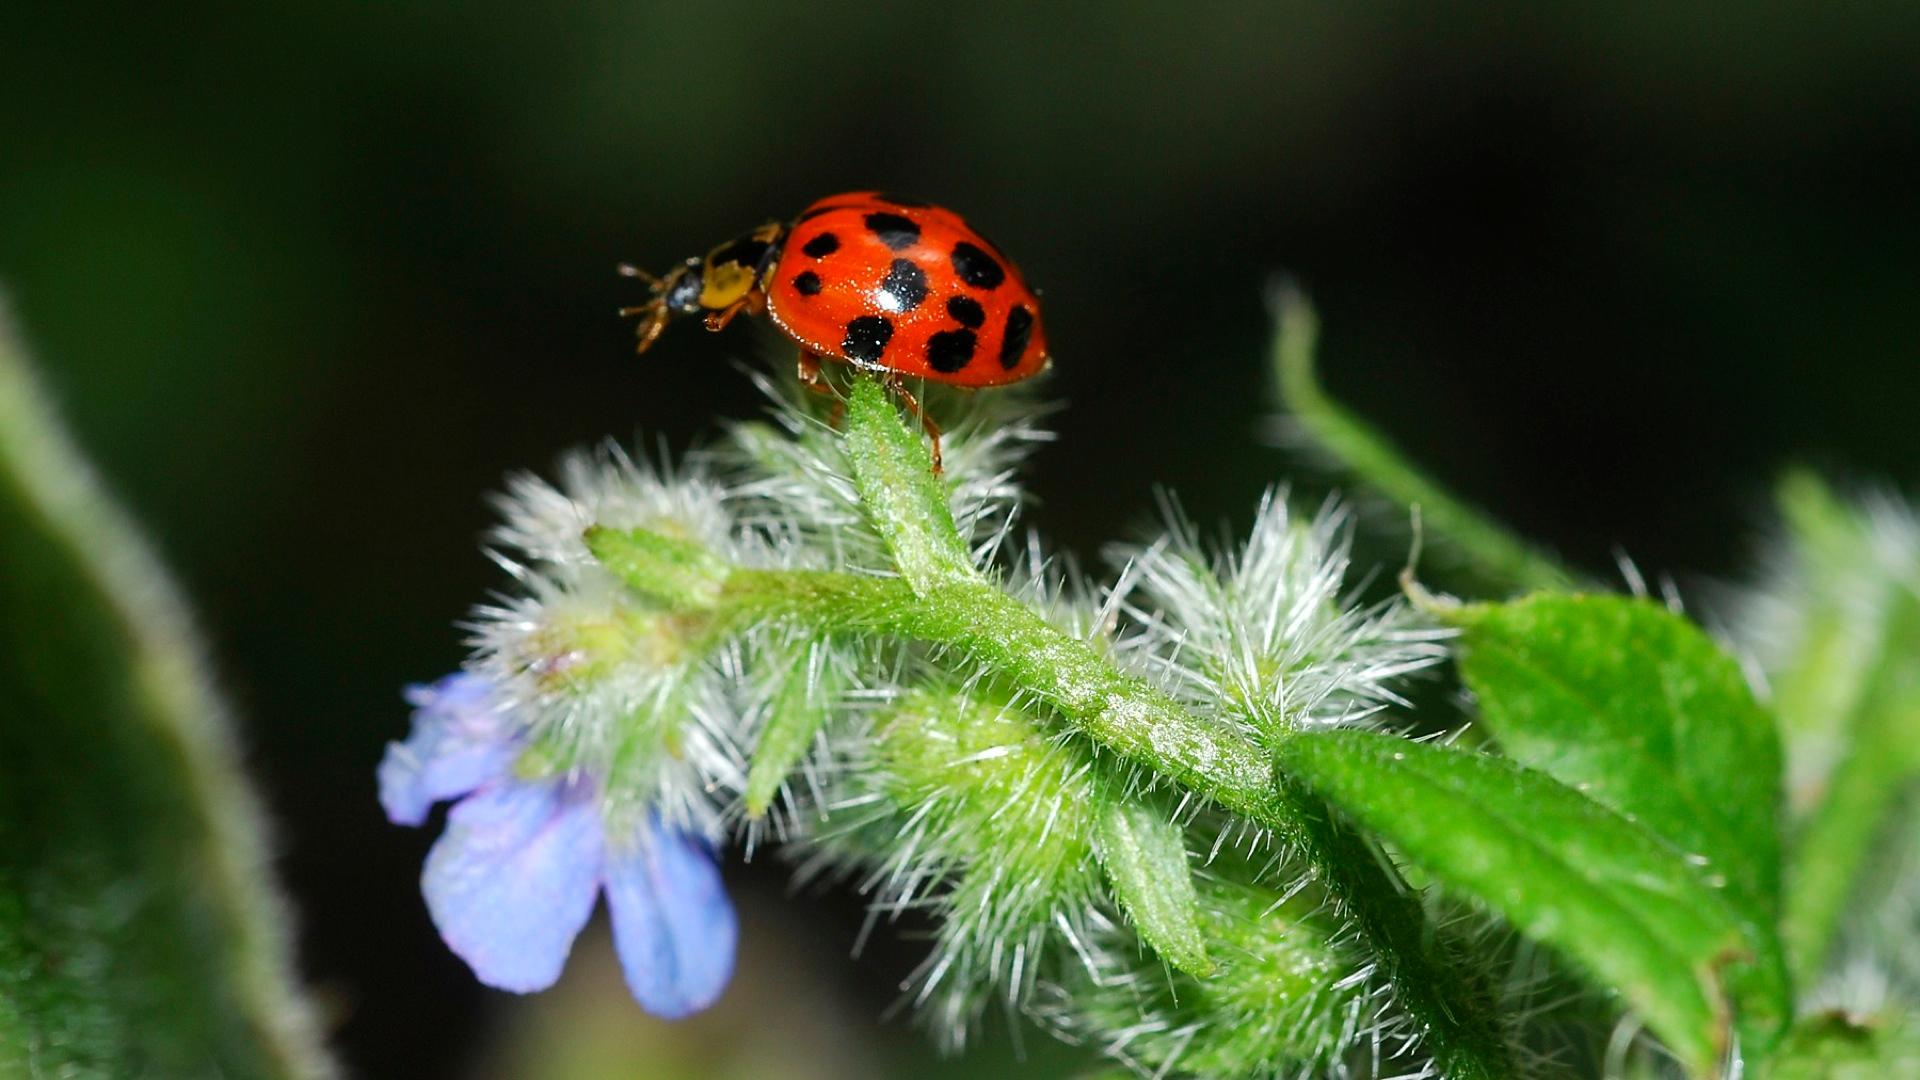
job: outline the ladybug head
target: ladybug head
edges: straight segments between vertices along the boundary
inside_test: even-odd
[[[778,256],[785,226],[772,222],[714,249],[702,257],[691,257],[660,278],[624,264],[618,268],[623,275],[647,282],[652,295],[646,303],[622,309],[622,316],[639,316],[637,351],[645,352],[674,316],[706,312],[708,329],[720,330],[740,311],[758,312],[763,304],[765,283]]]

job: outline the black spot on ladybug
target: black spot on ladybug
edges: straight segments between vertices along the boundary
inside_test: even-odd
[[[876,212],[865,215],[864,224],[883,244],[895,251],[903,250],[919,241],[921,228],[910,219],[901,215],[885,212]]]
[[[1035,320],[1032,312],[1023,305],[1014,305],[1007,318],[998,358],[1003,369],[1012,369],[1018,364],[1029,343]]]
[[[802,246],[801,251],[806,255],[815,259],[822,258],[838,250],[840,243],[837,236],[830,232],[823,232],[811,239]]]
[[[906,208],[925,208],[930,207],[934,204],[924,201],[910,198],[887,192],[875,193],[874,198],[878,201]]]
[[[969,297],[957,295],[947,299],[946,309],[950,316],[966,327],[976,329],[982,326],[985,320],[985,312],[981,304]]]
[[[952,263],[956,272],[965,283],[983,290],[993,290],[1005,281],[1005,272],[998,262],[980,248],[966,241],[961,241],[955,245],[952,255]]]
[[[895,313],[913,311],[924,301],[929,291],[924,271],[910,260],[897,258],[891,262],[887,274],[880,283],[880,291],[876,298],[879,305],[884,309]]]
[[[794,277],[792,282],[793,286],[801,295],[810,297],[818,294],[822,288],[822,282],[818,275],[810,270],[800,272]]]
[[[971,362],[977,346],[977,337],[971,329],[938,331],[930,336],[927,346],[927,361],[936,372],[951,373],[961,370]]]
[[[829,212],[849,208],[843,204],[817,206],[808,210],[795,219],[795,224],[801,223]]]
[[[848,323],[841,348],[844,355],[851,360],[864,363],[877,363],[881,358],[894,331],[894,327],[891,321],[881,316],[868,315],[855,318]]]

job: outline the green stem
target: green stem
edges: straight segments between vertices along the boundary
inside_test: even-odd
[[[1273,346],[1273,362],[1283,403],[1311,440],[1342,467],[1386,498],[1416,511],[1423,526],[1454,549],[1461,561],[1487,587],[1498,593],[1572,589],[1576,579],[1556,559],[1513,534],[1421,472],[1381,433],[1334,401],[1318,382],[1314,363],[1319,321],[1311,305],[1297,289],[1284,288],[1277,297],[1278,317]]]
[[[864,577],[832,572],[725,569],[680,543],[656,536],[589,531],[587,542],[602,563],[644,592],[678,605],[715,596],[716,632],[772,620],[798,620],[817,632],[858,632],[922,641],[952,650],[1053,709],[1095,743],[1271,829],[1300,852],[1372,946],[1403,1007],[1424,1029],[1437,1062],[1449,1077],[1505,1076],[1513,1070],[1483,989],[1473,985],[1431,936],[1417,900],[1390,874],[1368,841],[1342,824],[1319,798],[1281,780],[1269,750],[1237,731],[1204,722],[1148,682],[1119,670],[1098,648],[1051,625],[1033,608],[1007,594],[973,567],[950,510],[948,493],[917,434],[905,428],[880,381],[861,377],[852,388],[846,414],[848,456],[867,517],[892,553],[900,578]]]
[[[1271,812],[1273,766],[1259,747],[1237,734],[1205,725],[1155,688],[1118,670],[1089,643],[1060,632],[1027,606],[984,581],[958,580],[917,595],[905,581],[827,572],[734,570],[723,585],[720,609],[747,623],[793,618],[820,632],[863,632],[951,646],[1069,718],[1090,737],[1118,753],[1163,772],[1186,787],[1251,817]]]
[[[1334,816],[1322,800],[1277,779],[1269,754],[1245,737],[1204,723],[1155,687],[1118,669],[1095,646],[1056,629],[1032,609],[981,579],[949,579],[918,593],[904,580],[819,571],[776,571],[735,568],[699,586],[667,579],[697,561],[680,555],[655,560],[651,553],[679,542],[641,533],[625,534],[595,530],[587,540],[603,564],[646,593],[661,598],[712,595],[716,639],[771,621],[794,621],[821,633],[859,633],[914,640],[952,649],[1057,711],[1080,732],[1107,748],[1269,828],[1299,851],[1373,947],[1404,1009],[1422,1026],[1444,1075],[1463,1078],[1504,1077],[1513,1072],[1484,988],[1472,983],[1432,937],[1418,899],[1386,870],[1369,843]]]

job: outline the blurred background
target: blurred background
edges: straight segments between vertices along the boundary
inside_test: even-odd
[[[722,1009],[680,1028],[646,1019],[622,994],[604,942],[583,941],[559,990],[526,1000],[481,990],[432,934],[415,883],[432,832],[388,827],[374,803],[373,763],[407,722],[398,688],[449,671],[463,656],[455,619],[502,580],[475,546],[500,475],[609,435],[687,445],[761,406],[731,360],[767,347],[764,336],[678,326],[642,360],[613,309],[637,297],[616,261],[659,267],[842,188],[881,187],[950,204],[999,241],[1044,291],[1060,437],[1036,463],[1037,524],[1084,557],[1148,520],[1156,487],[1173,487],[1202,523],[1245,521],[1260,491],[1299,469],[1272,438],[1263,284],[1279,268],[1300,276],[1321,304],[1324,376],[1334,391],[1457,489],[1597,573],[1620,551],[1685,581],[1738,572],[1778,468],[1800,461],[1911,486],[1920,382],[1920,5],[1646,4],[1595,7],[1239,4],[360,4],[321,0],[260,4],[13,5],[0,44],[0,283],[80,435],[198,598],[278,828],[284,878],[302,913],[302,953],[352,1068],[368,1076],[1004,1076],[1016,1047],[1006,1035],[940,1074],[906,1018],[883,1019],[922,948],[906,933],[879,932],[857,962],[858,897],[788,894],[777,859],[729,868],[746,917],[743,970]],[[1025,1068],[1035,1076],[1075,1069],[1081,1060],[1027,1033]]]

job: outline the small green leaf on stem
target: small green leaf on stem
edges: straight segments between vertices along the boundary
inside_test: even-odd
[[[1511,533],[1419,471],[1382,434],[1330,398],[1318,382],[1314,366],[1319,318],[1301,290],[1286,283],[1275,291],[1276,324],[1272,357],[1283,405],[1322,451],[1383,497],[1403,506],[1417,508],[1425,530],[1485,586],[1500,593],[1569,588],[1575,579],[1558,561]]]
[[[944,483],[933,472],[930,454],[920,436],[903,427],[884,385],[878,378],[864,375],[854,380],[846,416],[846,445],[859,495],[878,532],[886,539],[900,572],[918,593],[940,582],[976,576],[967,547],[956,528]]]
[[[584,540],[589,550],[606,569],[638,591],[674,611],[705,611],[715,606],[731,566],[698,544],[642,529],[621,530],[595,526],[585,531]]]
[[[824,640],[806,641],[782,666],[782,680],[771,701],[752,756],[743,797],[749,818],[758,819],[767,812],[785,779],[806,755],[819,731],[829,719],[839,680]]]
[[[1169,963],[1186,973],[1202,977],[1214,969],[1199,922],[1198,900],[1189,868],[1182,830],[1151,808],[1122,800],[1111,800],[1102,810],[1098,824],[1098,853],[1108,880],[1120,902],[1143,938]]]
[[[1290,772],[1373,831],[1436,879],[1480,900],[1528,936],[1561,950],[1606,984],[1620,990],[1694,1076],[1711,1076],[1730,1045],[1729,1004],[1719,991],[1719,971],[1742,950],[1741,923],[1716,892],[1703,885],[1679,853],[1631,822],[1547,776],[1505,760],[1358,730],[1297,735],[1281,747],[1282,763]]]

